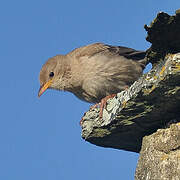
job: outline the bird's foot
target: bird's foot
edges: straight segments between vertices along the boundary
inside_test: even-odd
[[[100,103],[96,103],[96,104],[90,107],[90,109],[93,109],[99,107],[100,108],[99,117],[102,118],[103,114],[103,110],[105,109],[107,104],[107,100],[116,96],[118,94],[112,94],[110,95],[109,95],[104,98],[102,98]],[[128,85],[124,87],[124,90],[128,90],[129,86]],[[83,117],[80,121],[80,125],[82,126],[83,121]],[[125,107],[125,104],[124,105]]]
[[[116,96],[116,94],[112,94],[107,96],[106,97],[101,99],[101,102],[94,105],[89,108],[92,109],[99,107],[100,108],[99,117],[102,118],[103,113],[103,109],[106,108],[107,102],[107,100]]]
[[[97,103],[93,105],[89,108],[92,109],[96,108],[101,106],[99,105],[102,103]]]
[[[107,104],[107,100],[116,96],[116,94],[112,94],[105,97],[106,98],[101,99],[100,105],[100,109],[99,116],[101,119],[103,114],[103,109],[105,109]]]
[[[79,123],[82,128],[83,121],[83,117],[82,117]]]
[[[82,125],[84,121],[83,117],[84,117],[86,113],[85,112],[79,123],[82,128]]]

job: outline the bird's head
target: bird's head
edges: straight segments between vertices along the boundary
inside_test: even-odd
[[[63,55],[58,55],[49,59],[48,60],[43,66],[40,72],[39,78],[40,82],[40,88],[38,94],[39,98],[48,88],[51,89],[64,90],[66,85],[66,79],[69,74],[69,68],[67,60]]]

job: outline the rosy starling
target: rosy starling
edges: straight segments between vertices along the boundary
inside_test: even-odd
[[[138,51],[130,48],[119,46],[114,46],[108,45],[101,43],[95,43],[75,49],[69,53],[65,55],[57,55],[53,57],[48,59],[46,63],[43,66],[40,72],[40,87],[39,91],[38,96],[41,96],[46,89],[53,89],[67,91],[71,92],[80,99],[92,103],[100,103],[100,116],[102,116],[102,111],[106,104],[107,99],[124,90],[128,87],[141,76],[143,70],[147,62],[145,56],[146,53],[143,51]]]

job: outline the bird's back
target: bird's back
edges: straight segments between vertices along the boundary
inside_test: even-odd
[[[67,55],[72,57],[77,65],[77,67],[74,72],[74,77],[79,84],[78,88],[75,88],[73,93],[81,99],[90,102],[98,102],[104,97],[108,95],[117,93],[123,90],[132,84],[136,80],[141,76],[143,69],[145,65],[145,52],[141,51],[137,51],[133,49],[120,46],[113,46],[105,45],[101,43],[97,43],[75,49]]]
[[[101,43],[96,43],[92,44],[80,47],[75,49],[69,53],[67,54],[74,57],[79,57],[88,56],[90,57],[100,53],[109,56],[111,55],[116,56],[114,55],[124,56],[129,59],[140,60],[145,58],[146,52],[144,51],[138,51],[134,49],[125,47],[123,46],[113,46]]]

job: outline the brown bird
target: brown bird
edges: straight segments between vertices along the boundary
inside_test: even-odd
[[[102,112],[108,98],[112,97],[119,92],[126,89],[128,87],[141,76],[143,70],[147,62],[145,56],[146,53],[143,51],[137,51],[133,49],[125,47],[119,46],[114,46],[108,45],[101,43],[92,44],[78,48],[65,55],[58,55],[51,58],[44,64],[40,72],[40,87],[38,95],[40,97],[47,88],[66,91],[72,92],[75,95],[82,100],[93,103],[97,103],[101,102],[100,109],[100,116],[102,116]]]

